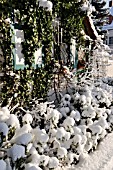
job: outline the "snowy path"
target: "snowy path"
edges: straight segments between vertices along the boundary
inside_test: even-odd
[[[108,135],[100,144],[97,150],[92,153],[87,157],[86,158],[85,160],[80,162],[73,170],[113,170],[113,133],[109,134]]]

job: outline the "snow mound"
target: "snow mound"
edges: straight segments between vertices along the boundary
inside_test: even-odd
[[[25,147],[20,145],[14,144],[7,152],[8,156],[11,157],[13,162],[14,162],[21,158],[26,156],[25,153]]]

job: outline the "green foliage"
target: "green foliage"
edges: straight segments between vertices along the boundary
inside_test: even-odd
[[[17,93],[19,97],[15,98],[13,95],[13,104],[17,102],[19,102],[21,106],[22,105],[29,102],[28,101],[33,97],[37,97],[35,96],[36,94],[39,98],[40,97],[46,96],[49,80],[51,76],[52,70],[52,68],[50,64],[51,63],[51,59],[52,37],[52,16],[50,12],[45,10],[39,6],[38,2],[36,1],[28,0],[30,1],[15,1],[13,0],[9,1],[0,1],[1,10],[0,15],[2,20],[1,24],[0,31],[3,35],[3,37],[1,41],[1,44],[3,55],[5,59],[4,66],[3,64],[5,74],[4,79],[4,83],[2,91],[2,97],[3,101],[6,100],[6,104],[8,99],[8,98],[12,97],[13,94]],[[14,18],[16,18],[18,22],[18,23],[22,28],[24,32],[24,37],[25,41],[22,44],[23,49],[22,52],[24,55],[25,61],[25,65],[26,65],[30,66],[26,69],[17,71],[17,72],[11,67],[11,63],[13,63],[11,56],[11,46],[10,25],[5,24],[4,19],[6,19],[8,16],[12,22],[14,22]],[[44,67],[38,68],[35,71],[32,67],[32,64],[34,60],[34,53],[36,49],[42,46],[43,43],[44,49]],[[11,71],[20,77],[17,80],[16,76],[12,76],[10,75]],[[32,94],[30,89],[30,87],[31,89],[30,84],[32,84],[34,88]]]
[[[53,4],[53,11],[54,15],[58,17],[60,19],[61,25],[61,26],[63,29],[64,42],[69,43],[70,43],[70,38],[74,37],[72,36],[76,37],[77,41],[78,46],[79,45],[84,43],[81,41],[81,37],[80,32],[83,28],[83,22],[82,22],[84,18],[85,14],[83,11],[81,11],[80,7],[82,6],[83,2],[78,2],[77,0],[73,0],[69,1],[65,0],[61,1],[63,0],[52,0]]]
[[[75,1],[73,0],[69,1],[65,0],[61,1],[62,0],[52,0],[53,6],[53,13],[44,9],[41,7],[39,7],[39,2],[32,0],[19,0],[21,1],[15,0],[1,0],[0,3],[1,8],[0,13],[1,22],[0,28],[0,32],[3,34],[1,42],[0,41],[3,54],[5,61],[3,66],[4,74],[2,94],[1,96],[3,101],[3,106],[7,103],[9,98],[13,97],[12,102],[13,100],[13,105],[19,103],[20,105],[27,104],[30,99],[36,97],[40,98],[41,97],[46,98],[51,79],[53,73],[52,72],[54,67],[54,63],[52,58],[53,36],[53,28],[52,23],[55,18],[59,18],[61,27],[63,28],[63,35],[64,41],[70,48],[71,41],[70,41],[73,36],[76,37],[76,40],[78,47],[81,43],[83,46],[83,40],[80,32],[83,28],[83,23],[84,13],[80,9],[82,2]],[[13,68],[13,61],[11,51],[13,45],[14,48],[14,43],[11,43],[10,25],[5,23],[5,18],[10,18],[11,22],[15,24],[15,17],[17,21],[21,28],[24,32],[24,42],[22,42],[22,52],[24,55],[25,61],[25,65],[29,66],[23,70],[15,71]],[[34,53],[36,49],[42,47],[43,51],[43,67],[38,68],[34,69],[32,66],[34,59]],[[70,53],[70,49],[68,47],[68,53]],[[14,97],[14,94],[17,94],[17,97]],[[12,77],[11,73],[15,73]]]

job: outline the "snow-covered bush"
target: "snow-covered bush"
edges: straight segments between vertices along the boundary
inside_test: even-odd
[[[113,95],[112,91],[113,87],[108,85],[105,81],[99,80],[92,84],[79,84],[76,88],[73,94],[65,94],[62,98],[58,107],[55,107],[54,103],[45,102],[45,103],[36,100],[31,103],[32,107],[28,110],[24,110],[21,106],[17,109],[21,111],[15,114],[15,110],[10,110],[6,107],[0,108],[0,145],[1,143],[0,152],[0,163],[3,168],[1,169],[5,169],[8,167],[12,168],[29,170],[32,169],[40,170],[43,169],[47,170],[55,169],[53,170],[61,169],[61,167],[66,167],[70,168],[74,166],[78,163],[80,159],[83,155],[95,150],[100,142],[107,134],[113,130]]]

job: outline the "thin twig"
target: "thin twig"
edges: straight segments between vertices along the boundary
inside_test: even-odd
[[[14,109],[18,107],[19,105],[19,103],[18,103],[10,110],[10,112],[15,110]]]

